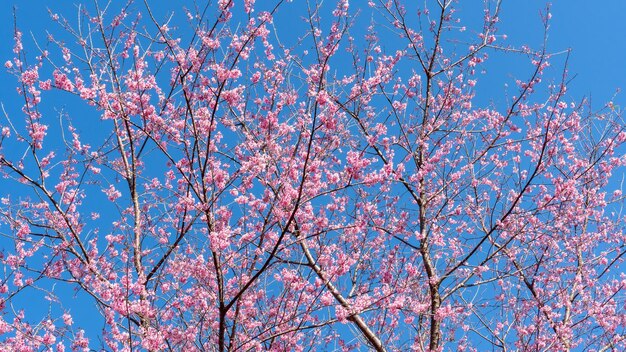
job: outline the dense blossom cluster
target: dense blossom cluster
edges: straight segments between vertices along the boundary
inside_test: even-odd
[[[14,57],[3,66],[16,77],[23,111],[7,111],[0,139],[0,247],[0,347],[12,351],[134,351],[282,351],[375,349],[379,351],[508,350],[626,350],[626,277],[621,259],[626,252],[621,191],[612,182],[625,164],[626,126],[612,104],[597,113],[567,97],[566,74],[552,78],[549,52],[498,44],[506,38],[496,31],[501,2],[485,2],[480,25],[459,20],[451,0],[428,1],[419,9],[410,1],[309,1],[307,7],[286,1],[220,0],[203,8],[165,16],[141,3],[81,8],[79,25],[73,25],[68,14],[51,14],[63,34],[49,34],[47,49],[35,57],[27,56],[21,32],[15,31]],[[491,52],[524,60],[528,79],[513,80],[509,96],[488,103],[476,96]],[[44,312],[25,305],[24,297],[46,297]],[[79,321],[80,310],[101,318],[94,326]]]

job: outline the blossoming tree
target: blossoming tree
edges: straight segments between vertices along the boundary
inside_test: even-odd
[[[624,165],[625,126],[617,108],[609,104],[598,112],[567,97],[566,53],[555,57],[544,48],[511,47],[497,30],[501,2],[488,0],[478,10],[480,21],[460,20],[451,0],[428,1],[418,8],[412,1],[308,2],[218,0],[168,14],[146,2],[95,4],[79,8],[78,15],[50,13],[57,30],[28,44],[16,27],[13,55],[4,65],[16,78],[22,109],[5,109],[0,142],[1,204],[0,344],[5,351],[59,350],[155,351],[340,350],[371,349],[379,351],[506,350],[626,350],[624,254],[626,250],[619,188],[611,181]],[[511,58],[521,66],[507,93],[491,90],[492,102],[479,96],[490,87],[484,74],[490,54]],[[87,310],[95,323],[78,322],[76,313]]]

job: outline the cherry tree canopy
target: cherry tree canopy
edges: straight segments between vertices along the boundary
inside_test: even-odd
[[[623,175],[626,128],[618,107],[609,103],[594,110],[585,98],[568,96],[567,52],[551,53],[545,45],[551,15],[547,9],[537,20],[545,29],[544,44],[536,48],[510,43],[498,29],[501,1],[469,5],[458,11],[456,1],[346,1],[218,0],[165,11],[140,0],[123,4],[99,2],[78,7],[78,13],[51,13],[51,30],[27,40],[17,14],[13,54],[4,65],[13,76],[21,106],[5,109],[0,124],[0,248],[0,346],[6,351],[135,351],[361,350],[394,351],[493,350],[550,351],[626,349],[623,199],[618,182]],[[511,75],[494,84],[489,72],[489,55],[509,60]],[[81,313],[93,322],[78,324]]]

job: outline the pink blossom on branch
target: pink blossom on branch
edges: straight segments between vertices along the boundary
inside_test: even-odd
[[[309,2],[308,7],[285,1],[220,1],[204,9],[186,9],[165,18],[142,2],[126,8],[98,3],[82,7],[79,16],[89,31],[72,25],[70,14],[54,14],[49,49],[32,61],[19,31],[15,31],[14,55],[4,66],[14,76],[21,107],[8,109],[0,140],[1,199],[0,228],[5,238],[0,263],[0,337],[8,350],[218,350],[354,350],[401,351],[626,349],[624,304],[622,191],[612,182],[623,175],[626,128],[615,104],[594,112],[588,104],[570,105],[565,64],[542,48],[500,46],[505,36],[498,32],[500,1],[487,2],[476,26],[458,16],[455,2],[429,1],[422,5],[399,1]],[[488,83],[482,76],[493,50],[504,55],[527,54],[524,75],[510,80],[512,92],[486,107],[476,96]],[[15,298],[40,294],[52,308],[43,315]],[[91,309],[56,291],[60,287],[76,289],[98,308]],[[97,327],[84,323],[78,309],[101,319]],[[57,105],[59,95],[67,98],[67,107]]]

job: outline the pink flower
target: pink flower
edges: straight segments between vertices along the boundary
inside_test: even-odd
[[[47,333],[43,336],[42,343],[46,345],[51,345],[55,343],[56,341],[56,337],[50,332],[45,332]]]
[[[30,86],[34,85],[38,78],[39,77],[37,68],[36,67],[29,70],[24,71],[22,74],[21,79],[24,84]]]
[[[29,136],[31,137],[32,141],[33,144],[36,149],[40,149],[42,148],[43,140],[46,135],[46,133],[48,126],[46,125],[41,124],[37,122],[33,122],[35,123],[32,123],[31,128],[29,132]]]
[[[53,74],[55,87],[56,87],[63,90],[69,91],[73,91],[74,87],[74,86],[66,74],[63,73],[58,70],[55,70]]]
[[[51,80],[49,79],[45,81],[40,81],[39,84],[40,89],[45,90],[50,90],[52,85],[51,84]]]
[[[109,185],[111,186],[107,189],[103,190],[103,191],[107,196],[109,200],[113,202],[122,196],[121,192],[120,192],[116,189],[114,185]]]
[[[65,325],[70,326],[73,324],[73,320],[71,315],[68,313],[64,313],[62,317]]]

